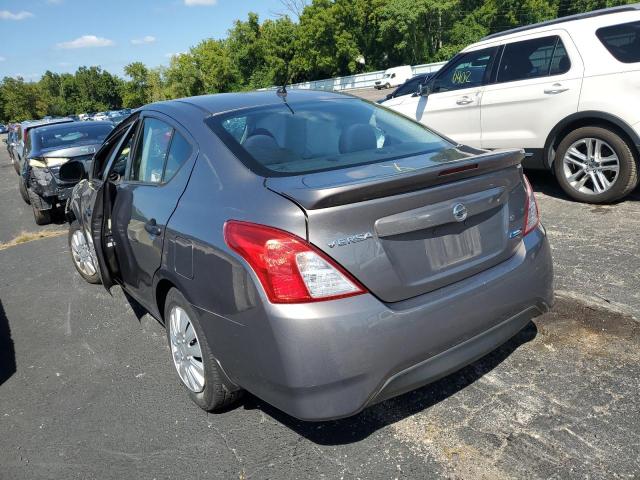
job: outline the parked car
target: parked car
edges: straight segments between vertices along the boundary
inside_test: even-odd
[[[419,87],[426,84],[429,79],[433,76],[433,73],[422,73],[414,76],[407,80],[392,92],[388,94],[383,98],[376,102],[387,106],[393,104],[393,102],[385,103],[393,99],[409,95],[417,96],[419,92]]]
[[[545,231],[540,225],[535,197],[521,170],[522,151],[485,152],[456,144],[409,119],[364,100],[336,93],[295,90],[281,98],[271,91],[203,96],[149,105],[137,111],[110,134],[87,172],[80,162],[65,163],[59,175],[68,181],[78,181],[68,204],[70,250],[75,267],[86,280],[109,287],[117,283],[165,326],[176,372],[195,403],[206,410],[222,409],[244,388],[296,418],[322,420],[353,415],[368,405],[416,388],[457,369],[496,348],[552,303],[552,263]]]
[[[9,130],[7,126],[3,124],[0,124],[0,134],[4,134],[8,133]]]
[[[59,119],[53,119],[31,120],[25,121],[17,125],[17,141],[14,147],[15,160],[14,165],[17,174],[21,176],[24,166],[24,158],[25,142],[28,137],[28,133],[31,129],[41,127],[39,126],[61,123],[66,123],[74,121],[70,118],[63,118]],[[23,193],[22,188],[20,193]]]
[[[638,185],[638,159],[640,155],[640,110],[637,106],[640,95],[640,4],[606,9],[559,19],[492,35],[466,48],[439,71],[429,83],[422,96],[404,101],[393,108],[422,122],[463,144],[489,149],[525,147],[527,158],[524,165],[531,168],[552,169],[560,185],[568,195],[577,200],[594,203],[612,202],[624,197]]]
[[[96,121],[108,121],[109,119],[107,112],[98,112],[91,117],[91,120]]]
[[[374,88],[379,89],[396,87],[402,84],[413,76],[413,72],[412,67],[408,65],[404,65],[387,69],[384,73],[382,79],[375,81]]]
[[[60,204],[64,204],[76,182],[66,182],[59,177],[59,168],[65,163],[71,160],[84,163],[87,167],[93,156],[114,126],[111,122],[72,122],[44,125],[29,130],[26,139],[24,156],[25,160],[20,179],[20,191],[24,200],[32,206],[35,222],[39,225],[51,222],[51,212]]]
[[[17,142],[17,127],[13,126],[9,126],[7,137],[5,140],[6,146],[11,161],[15,166],[16,158],[15,149]]]

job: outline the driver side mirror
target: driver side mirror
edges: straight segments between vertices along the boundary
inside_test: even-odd
[[[64,164],[60,167],[59,174],[60,179],[66,182],[78,182],[86,177],[86,173],[83,162],[78,161],[71,161]]]

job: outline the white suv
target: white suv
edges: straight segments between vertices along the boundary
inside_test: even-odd
[[[640,3],[586,13],[491,35],[465,49],[444,66],[430,81],[419,96],[410,96],[390,107],[443,133],[460,143],[485,149],[524,148],[527,156],[524,163],[527,168],[551,168],[563,189],[574,199],[595,203],[615,201],[627,195],[638,184],[638,165],[640,154]]]

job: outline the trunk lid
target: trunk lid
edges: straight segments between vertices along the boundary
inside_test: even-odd
[[[308,240],[333,258],[383,302],[396,302],[435,290],[478,273],[507,259],[515,253],[521,240],[526,199],[520,163],[523,157],[523,151],[507,151],[475,154],[479,151],[459,151],[458,161],[445,162],[430,155],[421,155],[392,161],[290,177],[273,177],[265,180],[268,188],[292,200],[305,210],[308,220]]]

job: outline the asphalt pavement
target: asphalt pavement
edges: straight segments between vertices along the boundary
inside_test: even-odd
[[[640,386],[640,287],[637,272],[640,265],[640,194],[614,206],[600,207],[572,203],[562,195],[549,174],[531,174],[553,248],[558,296],[554,310],[533,322],[507,344],[472,365],[429,386],[375,406],[350,419],[319,424],[297,421],[250,395],[223,414],[206,414],[189,401],[173,370],[163,328],[146,314],[139,318],[117,287],[111,296],[100,286],[86,284],[72,267],[64,234],[0,249],[0,479],[120,479],[125,478],[290,479],[364,479],[635,478],[640,470],[640,415],[637,398]],[[19,197],[16,176],[0,143],[0,243],[8,243],[22,232],[65,230],[65,224],[37,227],[29,209]]]

